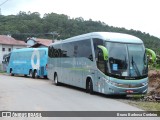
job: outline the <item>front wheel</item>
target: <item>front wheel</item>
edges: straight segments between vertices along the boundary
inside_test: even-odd
[[[94,94],[93,88],[93,84],[92,80],[89,80],[87,83],[86,88],[86,92],[92,94]]]

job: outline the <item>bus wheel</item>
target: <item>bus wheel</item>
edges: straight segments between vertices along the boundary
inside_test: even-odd
[[[47,74],[46,76],[45,74],[44,79],[48,79]]]
[[[13,70],[11,68],[10,73],[11,74],[9,75],[14,76]]]
[[[54,78],[54,83],[57,87],[59,85],[57,73],[56,75],[55,73]]]
[[[38,75],[37,70],[34,70],[33,75],[32,73],[32,78],[38,78]]]
[[[27,77],[26,73],[25,75],[24,73],[24,77]]]
[[[86,91],[87,93],[94,94],[93,87],[93,85],[92,80],[88,80],[86,86]]]

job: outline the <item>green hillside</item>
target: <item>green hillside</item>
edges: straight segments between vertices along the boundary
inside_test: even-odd
[[[12,15],[6,16],[0,15],[0,34],[10,34],[15,38],[19,40],[26,40],[27,37],[35,37],[48,38],[52,39],[52,35],[47,35],[45,34],[51,32],[55,31],[59,33],[60,35],[61,36],[57,39],[62,39],[66,38],[85,33],[99,31],[115,32],[124,33],[130,34],[138,37],[144,41],[146,47],[153,49],[156,53],[160,55],[160,39],[156,37],[150,35],[150,34],[139,31],[133,30],[134,29],[128,30],[124,28],[120,28],[107,25],[108,24],[100,21],[86,20],[85,21],[82,17],[76,18],[70,18],[69,16],[62,14],[50,13],[52,14],[46,14],[41,18],[39,13],[37,12],[32,13],[28,12],[29,13],[24,12],[20,12],[16,15]]]

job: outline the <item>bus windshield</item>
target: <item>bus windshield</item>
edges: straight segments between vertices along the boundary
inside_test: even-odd
[[[121,43],[107,42],[107,48],[109,53],[109,57],[107,65],[108,65],[108,70],[109,74],[114,76],[121,77],[133,78],[146,76],[148,72],[147,61],[146,55],[145,53],[145,49],[143,45],[144,44],[133,44]]]

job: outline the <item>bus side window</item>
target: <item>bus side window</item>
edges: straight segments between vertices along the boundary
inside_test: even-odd
[[[98,56],[97,57],[98,54],[98,45],[103,45],[103,40],[102,39],[94,38],[93,39],[93,44],[95,53],[95,57],[97,60]]]
[[[92,51],[91,47],[91,43],[90,39],[85,39],[85,40],[73,42],[72,44],[74,47],[73,46],[73,51],[74,57],[82,57],[87,58],[92,61],[93,61]]]
[[[73,43],[64,43],[63,42],[61,51],[62,57],[69,57],[67,58],[71,57],[74,57],[74,48]]]

